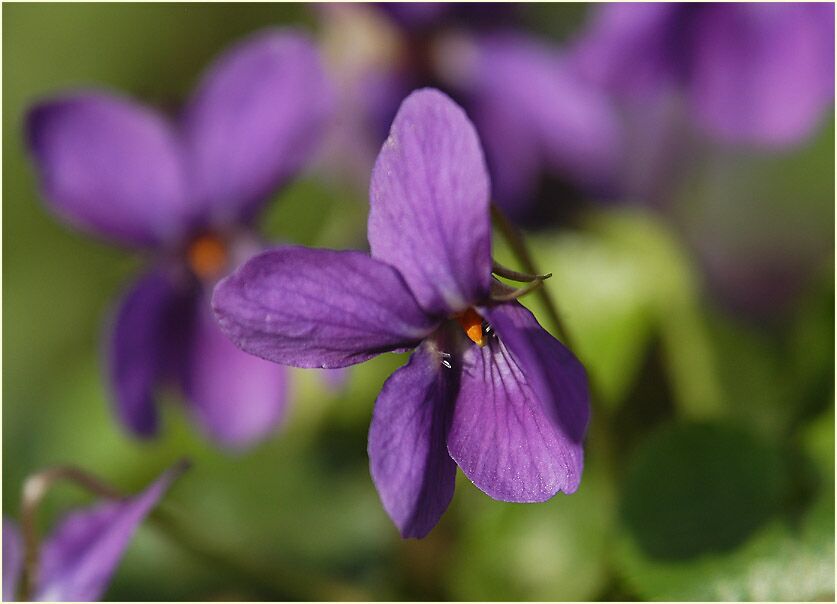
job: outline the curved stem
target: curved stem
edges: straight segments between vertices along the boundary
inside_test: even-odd
[[[56,482],[67,481],[74,483],[99,496],[110,499],[121,499],[123,495],[93,475],[79,468],[71,466],[56,466],[42,471],[28,477],[24,483],[21,505],[21,526],[24,542],[24,577],[22,583],[21,599],[27,602],[34,594],[39,562],[39,551],[40,543],[36,523],[38,510],[46,494]]]
[[[541,274],[537,268],[522,235],[496,203],[491,202],[491,214],[493,222],[508,243],[513,253],[526,272],[533,275]],[[570,348],[572,347],[568,331],[562,320],[555,304],[547,289],[541,287],[536,290],[554,327],[558,332],[557,336]]]
[[[261,569],[244,562],[243,557],[203,538],[195,531],[188,528],[182,517],[161,506],[154,510],[149,516],[149,520],[163,530],[164,534],[183,549],[199,559],[238,578],[270,599],[303,600],[365,600],[369,598],[353,586],[336,582],[330,578],[314,574],[307,569],[289,568],[287,564],[280,568]],[[104,499],[119,500],[126,498],[124,494],[85,470],[72,466],[56,466],[31,475],[24,483],[21,510],[21,524],[24,541],[24,578],[21,591],[21,601],[29,601],[35,593],[35,584],[38,573],[40,543],[36,525],[37,513],[46,494],[56,483],[64,481],[71,482]]]

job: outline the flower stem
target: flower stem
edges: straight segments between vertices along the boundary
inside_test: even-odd
[[[522,235],[496,203],[491,202],[491,215],[495,226],[503,236],[509,245],[512,252],[526,273],[534,275],[542,274],[537,268]],[[544,306],[547,314],[554,327],[558,332],[557,337],[561,340],[570,348],[572,347],[568,331],[562,320],[555,304],[547,289],[541,286],[536,292]]]
[[[120,493],[91,474],[79,468],[71,466],[55,466],[29,476],[24,483],[21,504],[21,525],[24,542],[24,575],[22,583],[21,601],[28,601],[34,596],[36,579],[38,574],[40,542],[36,525],[37,513],[46,494],[57,482],[68,481],[78,485],[98,496],[110,499],[121,499]]]
[[[368,596],[356,588],[313,573],[308,569],[291,568],[287,563],[267,569],[257,568],[244,561],[243,557],[226,548],[208,541],[195,531],[187,527],[182,514],[176,514],[164,506],[160,506],[149,515],[149,521],[161,529],[168,538],[196,558],[239,579],[246,585],[257,590],[268,599],[303,600],[367,600]],[[37,514],[45,495],[58,482],[70,482],[101,498],[118,501],[125,498],[124,494],[85,470],[72,466],[56,466],[31,475],[24,483],[21,508],[21,524],[24,541],[24,578],[19,599],[26,602],[34,596],[38,571],[40,542],[36,526]]]

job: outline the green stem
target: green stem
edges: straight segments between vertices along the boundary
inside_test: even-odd
[[[537,268],[522,235],[496,203],[491,203],[491,214],[494,224],[509,244],[511,250],[525,272],[535,275],[542,274]],[[540,299],[552,324],[558,332],[557,336],[570,348],[572,348],[568,330],[562,320],[555,304],[546,287],[536,289],[536,294]]]

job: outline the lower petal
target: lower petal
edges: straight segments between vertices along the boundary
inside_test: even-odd
[[[97,504],[91,507],[73,512],[64,518],[43,545],[35,599],[43,601],[93,601],[101,598],[118,563],[138,526],[185,468],[184,464],[179,464],[166,472],[140,495],[123,501],[115,501]]]
[[[221,332],[212,314],[209,299],[202,299],[197,310],[198,316],[183,384],[186,396],[196,419],[210,437],[221,444],[234,447],[250,445],[270,434],[284,417],[287,401],[288,369],[241,351]]]
[[[369,433],[368,451],[372,477],[384,507],[399,529],[403,537],[423,537],[435,526],[450,503],[454,490],[456,466],[446,450],[445,440],[450,418],[450,406],[455,394],[455,382],[452,371],[442,367],[440,354],[425,342],[413,353],[408,364],[396,371],[385,383],[376,403]]]
[[[492,337],[484,348],[471,344],[462,356],[462,377],[448,440],[450,454],[476,486],[495,499],[516,502],[536,502],[548,500],[559,491],[571,494],[578,488],[583,464],[582,442],[588,415],[586,380],[583,368],[562,345],[539,326],[530,312],[518,305],[506,305],[490,309],[481,309],[481,313],[489,320],[499,337]]]
[[[183,330],[187,327],[189,301],[162,270],[156,270],[139,279],[122,299],[118,309],[108,348],[108,368],[110,381],[114,391],[117,415],[123,424],[137,436],[148,437],[155,435],[158,428],[158,417],[154,402],[155,391],[159,383],[170,368],[170,362],[177,357],[185,338]]]
[[[21,576],[24,551],[23,541],[19,530],[16,524],[7,518],[3,518],[2,543],[2,601],[14,601]]]

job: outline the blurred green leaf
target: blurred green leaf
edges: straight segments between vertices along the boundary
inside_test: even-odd
[[[776,516],[785,470],[780,452],[740,430],[722,426],[691,425],[668,427],[647,442],[634,460],[626,486],[626,510],[628,528],[617,544],[616,555],[621,575],[642,598],[658,600],[806,600],[828,597],[834,590],[834,508],[833,485],[822,490],[797,526]],[[648,543],[661,554],[648,552]]]
[[[571,333],[576,352],[588,368],[603,403],[611,407],[617,406],[629,392],[642,361],[651,332],[662,337],[665,356],[676,401],[685,415],[694,418],[712,417],[718,413],[721,395],[705,323],[700,311],[700,300],[695,271],[673,233],[654,215],[635,210],[596,212],[587,217],[585,231],[533,237],[532,242],[541,269],[554,274],[545,284],[556,300]]]
[[[464,600],[587,600],[597,596],[607,582],[608,549],[613,537],[614,494],[612,484],[602,465],[588,457],[580,490],[569,496],[560,494],[547,502],[539,504],[510,504],[493,501],[473,487],[466,492],[460,488],[456,497],[466,498],[464,532],[459,541],[448,577],[452,599]]]

